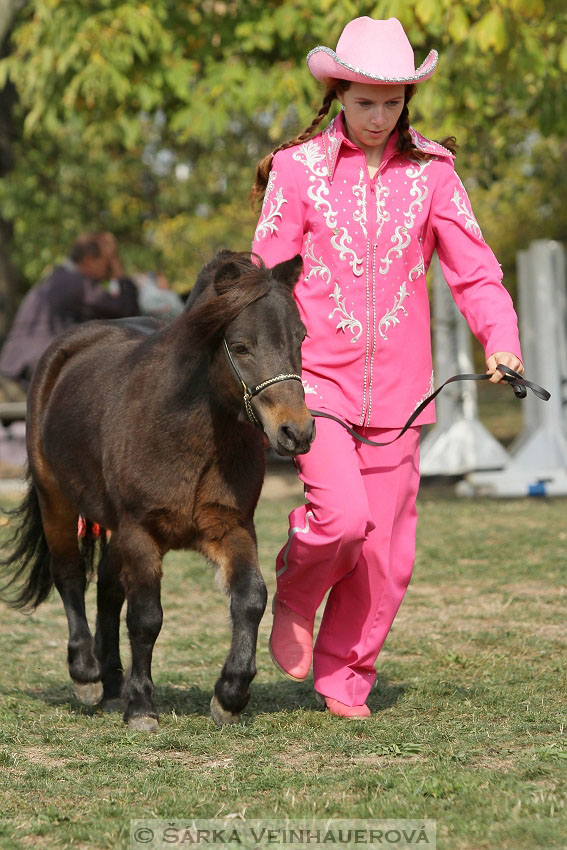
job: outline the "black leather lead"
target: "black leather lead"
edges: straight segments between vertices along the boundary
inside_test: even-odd
[[[336,416],[322,411],[310,410],[311,415],[330,419],[335,421],[343,427],[357,440],[370,446],[379,447],[387,446],[399,439],[404,434],[423,411],[439,394],[447,385],[454,382],[467,380],[476,381],[485,381],[490,379],[491,375],[487,374],[459,374],[448,379],[434,392],[425,399],[414,411],[396,437],[386,442],[374,442],[362,436],[346,423]],[[510,368],[501,364],[496,369],[502,373],[504,381],[512,387],[517,398],[526,398],[528,388],[542,400],[547,401],[551,396],[547,390],[528,380]]]

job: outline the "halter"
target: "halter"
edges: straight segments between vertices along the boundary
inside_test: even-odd
[[[261,428],[261,424],[255,415],[251,403],[251,399],[269,386],[287,380],[295,380],[302,383],[302,379],[300,375],[291,373],[287,374],[281,374],[262,382],[252,388],[248,387],[237,367],[231,355],[226,339],[223,336],[223,341],[226,354],[234,372],[241,384],[243,389],[243,399],[247,415],[250,421]]]

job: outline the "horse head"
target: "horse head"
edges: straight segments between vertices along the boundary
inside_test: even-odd
[[[271,446],[278,455],[292,456],[308,452],[315,434],[315,423],[305,404],[304,391],[301,379],[301,344],[305,336],[305,329],[292,293],[302,268],[302,257],[298,255],[269,269],[261,261],[259,266],[248,259],[249,268],[246,276],[254,281],[249,301],[228,324],[224,333],[224,348],[230,368],[229,379],[237,392],[241,390],[240,396],[249,419],[263,429]],[[243,282],[243,264],[229,259],[218,269],[214,283],[215,291],[222,297],[236,287],[242,288],[250,284],[250,280]]]

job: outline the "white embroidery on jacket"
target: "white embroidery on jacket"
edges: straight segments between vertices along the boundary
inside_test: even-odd
[[[434,391],[434,371],[432,371],[430,380],[429,385],[426,392],[419,400],[415,405],[412,412],[416,410]]]
[[[326,146],[328,172],[329,178],[331,175],[332,165],[334,162],[340,142],[336,134],[335,119],[332,120],[323,133],[326,138],[327,148]]]
[[[407,284],[412,282],[420,276],[425,274],[424,260],[422,256],[419,261],[410,271],[408,275],[408,281],[402,284],[395,298],[393,306],[384,315],[380,320],[378,326],[378,330],[382,339],[387,340],[386,330],[400,323],[400,319],[398,315],[400,311],[406,318],[408,314],[403,304],[406,298],[411,294],[407,288]]]
[[[336,228],[337,224],[337,212],[332,208],[331,204],[326,198],[330,190],[326,187],[323,179],[311,176],[310,181],[319,180],[319,187],[311,185],[307,191],[308,196],[314,203],[314,209],[317,211],[321,210],[325,219],[327,226],[332,229]]]
[[[421,136],[411,126],[409,130],[413,143],[417,148],[434,156],[439,155],[448,154],[452,156],[452,152],[450,150],[439,143],[427,139]]]
[[[403,282],[396,296],[392,307],[380,320],[378,327],[379,332],[381,337],[385,340],[388,338],[385,332],[387,330],[392,326],[400,323],[397,313],[401,311],[406,317],[408,314],[402,303],[408,295],[407,286],[406,282]]]
[[[424,174],[425,169],[429,166],[430,160],[422,162],[415,162],[416,167],[407,169],[405,174],[413,180],[412,186],[410,190],[410,196],[416,199],[410,203],[409,209],[404,214],[404,223],[406,228],[410,228],[414,225],[417,212],[421,212],[423,208],[423,203],[428,194],[428,188],[424,185],[427,181],[427,175]]]
[[[410,133],[412,140],[414,144],[418,149],[426,151],[430,149],[430,143],[426,140],[410,129]]]
[[[269,174],[268,180],[264,196],[262,207],[262,213],[268,202],[269,197],[273,189],[277,175],[277,173],[273,168]]]
[[[386,209],[386,203],[391,191],[385,186],[382,183],[381,177],[379,175],[376,182],[376,207],[377,219],[376,240],[378,240],[381,234],[384,224],[390,220],[390,214]]]
[[[319,144],[316,140],[311,139],[301,144],[297,151],[292,156],[293,159],[305,165],[315,176],[324,177],[328,175],[328,169],[326,165],[318,168],[318,163],[325,161],[325,155]]]
[[[429,159],[423,162],[414,162],[412,166],[406,170],[406,175],[413,180],[409,195],[414,198],[404,215],[404,225],[397,226],[391,240],[394,244],[380,261],[379,273],[383,275],[387,274],[393,261],[392,255],[397,258],[401,258],[403,251],[411,244],[411,237],[409,230],[414,226],[417,213],[422,211],[424,201],[429,193],[425,183],[428,177],[423,173],[430,163]],[[381,204],[385,204],[386,194]],[[389,213],[384,214],[389,218]]]
[[[391,238],[391,243],[396,243],[388,251],[385,256],[380,260],[381,264],[378,270],[380,274],[387,274],[393,261],[389,255],[394,254],[397,258],[401,257],[404,249],[407,248],[411,241],[411,238],[407,230],[404,226],[397,226],[394,234]]]
[[[305,395],[310,394],[317,394],[317,390],[309,384],[309,382],[303,379],[302,383],[304,390]]]
[[[331,274],[330,270],[323,260],[315,255],[312,243],[312,233],[308,232],[304,249],[305,259],[311,260],[311,268],[307,275],[304,276],[304,281],[308,280],[313,276],[319,276],[325,284],[331,284]]]
[[[275,199],[268,198],[273,188],[275,180],[277,176],[277,172],[271,171],[262,208],[262,214],[257,226],[255,234],[255,239],[260,240],[269,233],[275,233],[278,229],[277,218],[282,219],[281,207],[288,202],[283,195],[283,190],[280,186],[276,193]]]
[[[338,229],[337,222],[338,212],[334,210],[330,202],[327,198],[330,189],[324,184],[328,171],[326,165],[321,169],[316,166],[324,158],[320,146],[314,139],[302,144],[292,157],[306,166],[312,173],[309,179],[312,185],[307,190],[308,197],[312,200],[316,211],[321,211],[328,227],[335,232],[331,240],[331,244],[339,253],[340,258],[344,260],[350,255],[349,263],[355,276],[361,276],[363,272],[363,260],[359,258],[353,249],[348,247],[352,241],[352,237],[348,233],[347,228],[343,226]]]
[[[335,282],[334,291],[328,296],[335,301],[336,306],[329,315],[329,318],[333,318],[334,314],[338,311],[343,317],[335,327],[346,333],[347,328],[353,335],[351,341],[353,343],[357,342],[361,335],[363,330],[362,325],[355,317],[353,313],[348,313],[345,302],[345,298],[340,296],[342,295],[339,284]]]
[[[345,332],[348,328],[353,334],[352,342],[356,342],[362,333],[362,325],[356,318],[353,313],[348,313],[345,302],[345,298],[341,298],[342,294],[338,285],[335,283],[334,292],[328,296],[334,299],[336,306],[327,318],[331,319],[338,310],[343,317],[335,327]],[[319,258],[315,255],[312,242],[312,233],[308,233],[305,244],[304,253],[304,258],[311,262],[311,267],[304,279],[306,282],[311,276],[320,277],[326,285],[331,283],[331,273],[329,267],[324,263],[322,258]]]
[[[359,182],[353,186],[352,192],[357,199],[357,210],[353,212],[353,219],[360,224],[362,230],[366,239],[368,235],[366,226],[367,218],[367,211],[366,207],[367,203],[366,197],[367,187],[363,167],[360,170]]]
[[[465,218],[465,229],[470,230],[479,238],[484,241],[484,239],[480,228],[471,210],[467,207],[465,199],[462,197],[457,188],[456,187],[453,196],[451,200],[455,205],[457,209],[457,215],[459,216],[463,215]]]
[[[349,235],[346,227],[342,226],[340,229],[340,240],[337,233],[331,239],[331,243],[336,250],[339,251],[339,256],[341,260],[345,259],[352,254],[352,258],[349,263],[355,276],[360,277],[363,273],[363,259],[358,257],[352,248],[347,247],[352,241],[352,237]]]
[[[408,277],[409,282],[412,282],[420,276],[425,274],[425,267],[423,255],[420,260],[410,271]]]

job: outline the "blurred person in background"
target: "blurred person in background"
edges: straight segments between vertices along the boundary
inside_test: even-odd
[[[182,313],[185,306],[181,296],[171,289],[167,278],[159,272],[134,273],[133,279],[138,291],[138,302],[141,315],[153,316],[160,319],[171,320]]]
[[[93,319],[110,319],[139,315],[138,290],[134,283],[125,276],[115,237],[109,233],[86,233],[79,236],[71,248],[69,256],[28,292],[22,302],[0,353],[0,374],[26,390],[38,360],[54,338],[69,327]]]

